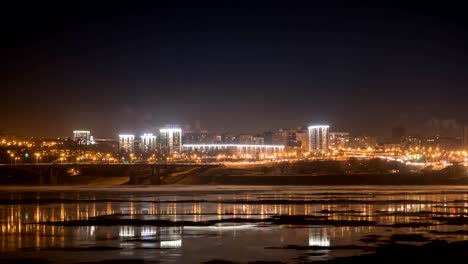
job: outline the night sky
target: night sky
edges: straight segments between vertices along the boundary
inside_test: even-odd
[[[198,119],[203,127],[213,131],[253,132],[326,122],[335,130],[346,130],[356,133],[366,132],[377,135],[388,135],[392,126],[403,125],[416,131],[429,118],[456,119],[463,124],[468,123],[468,34],[465,8],[456,5],[430,4],[407,6],[359,4],[353,0],[334,5],[311,5],[283,6],[292,1],[280,2],[270,1],[239,7],[236,1],[198,6],[191,1],[185,6],[157,6],[158,1],[96,4],[103,1],[65,1],[60,5],[31,4],[27,1],[10,6],[2,4],[2,14],[0,124],[0,130],[30,136],[69,136],[72,129],[90,129],[96,137],[110,137],[122,132],[139,133],[146,129],[167,124],[186,124]]]

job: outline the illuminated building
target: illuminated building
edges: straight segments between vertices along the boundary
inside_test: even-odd
[[[264,145],[265,143],[264,138],[259,136],[256,136],[255,139],[254,143],[258,145]]]
[[[230,134],[224,134],[222,138],[222,142],[229,144],[231,144],[238,143],[239,141],[238,137],[236,135]]]
[[[408,149],[409,148],[411,148],[422,147],[424,138],[421,137],[416,135],[408,135],[403,138],[402,143],[400,146],[400,147]]]
[[[239,143],[242,144],[255,144],[255,136],[251,135],[241,134],[243,135],[239,135]]]
[[[298,144],[299,146],[300,144],[301,149],[309,151],[309,137],[307,129],[301,127],[297,129],[296,134],[296,140]]]
[[[294,129],[280,129],[273,133],[272,138],[272,143],[274,144],[283,145],[289,147],[297,147],[301,144],[297,141],[296,136],[296,130]]]
[[[144,133],[141,137],[141,149],[143,152],[154,151],[156,150],[157,146],[156,136],[151,133]]]
[[[222,135],[220,134],[214,134],[213,136],[212,134],[212,139],[214,143],[221,143],[222,141]]]
[[[216,142],[221,142],[222,140],[222,135],[218,134],[210,134],[206,131],[202,131],[190,132],[183,131],[183,139],[182,144],[210,144]]]
[[[167,155],[171,155],[175,153],[180,153],[182,150],[182,130],[179,128],[162,128],[164,129],[160,129],[160,140],[159,138],[161,152]]]
[[[360,148],[362,149],[373,148],[377,146],[377,139],[378,138],[364,135],[362,136],[354,136],[351,141],[350,143],[351,147],[356,149]]]
[[[248,155],[253,156],[262,154],[269,155],[273,155],[284,151],[284,145],[268,145],[246,144],[184,144],[183,147],[184,151],[191,152],[200,152],[207,153],[212,152],[217,154],[220,153],[225,153],[239,155],[239,156]]]
[[[330,148],[335,149],[344,148],[348,146],[349,142],[349,132],[330,132],[329,140],[329,144]]]
[[[123,134],[119,135],[119,149],[124,151],[130,153],[134,152],[134,147],[135,141],[134,135],[128,134]]]
[[[329,126],[327,125],[313,125],[315,126],[310,126],[308,127],[309,135],[309,151],[312,152],[321,152],[326,151],[328,150],[329,132]]]
[[[239,143],[241,144],[254,145],[252,144],[260,145],[264,145],[264,138],[259,136],[249,135],[239,135]]]
[[[88,144],[91,142],[91,135],[90,131],[84,130],[77,130],[73,131],[73,140],[79,144],[87,145]]]

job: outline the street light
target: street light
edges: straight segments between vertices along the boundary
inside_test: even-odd
[[[13,162],[14,154],[12,153],[10,154],[11,164],[13,164]]]

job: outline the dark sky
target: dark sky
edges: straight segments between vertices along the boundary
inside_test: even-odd
[[[73,129],[89,129],[98,137],[109,137],[121,132],[133,132],[139,134],[142,129],[167,124],[185,124],[199,118],[203,127],[216,131],[250,132],[315,123],[329,123],[333,130],[346,130],[357,133],[388,134],[392,126],[401,125],[414,128],[431,118],[456,119],[463,123],[468,122],[468,55],[468,34],[465,8],[451,4],[397,5],[372,4],[353,1],[323,5],[313,5],[316,1],[309,1],[308,5],[285,6],[287,2],[257,2],[242,6],[236,6],[237,1],[218,1],[197,6],[193,0],[184,6],[163,6],[154,1],[143,2],[135,1],[105,3],[101,1],[70,1],[57,5],[16,1],[15,7],[2,4],[1,78],[0,115],[0,130],[26,135],[43,136],[69,135]]]

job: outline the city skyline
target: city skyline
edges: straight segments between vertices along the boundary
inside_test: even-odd
[[[127,129],[117,130],[112,131],[107,134],[100,133],[100,131],[89,126],[73,127],[73,134],[71,138],[76,138],[75,132],[78,133],[93,131],[93,138],[114,138],[119,136],[119,134],[132,134],[139,136],[148,133],[157,133],[161,128],[174,127],[180,128],[184,133],[197,132],[240,135],[244,134],[253,135],[285,129],[298,129],[305,128],[316,125],[320,123],[325,124],[331,124],[331,122],[309,122],[305,124],[299,124],[289,127],[274,125],[268,128],[259,128],[248,131],[236,129],[232,130],[225,129],[213,130],[207,129],[201,124],[200,120],[195,120],[190,123],[186,123],[181,125],[177,124],[167,125],[169,124],[141,128],[135,127]],[[421,136],[425,137],[438,136],[462,137],[468,127],[466,124],[454,119],[431,119],[417,126],[413,125],[408,126],[398,125],[389,127],[386,131],[380,134],[375,134],[362,130],[354,130],[350,127],[345,127],[334,124],[331,131],[336,132],[345,132],[355,136],[369,136],[390,139],[394,136],[395,129],[402,129],[405,135]],[[45,135],[36,130],[34,133],[12,133],[6,130],[0,130],[0,136],[5,136],[9,135],[23,137],[50,138],[69,137],[70,130],[60,134],[50,135]]]

